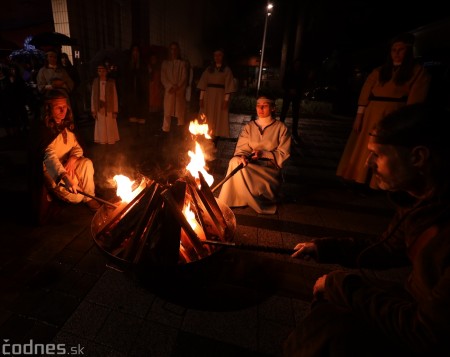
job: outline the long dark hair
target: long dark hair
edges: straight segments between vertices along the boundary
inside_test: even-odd
[[[74,127],[73,114],[69,103],[68,96],[61,90],[54,89],[48,92],[44,99],[44,107],[42,113],[42,119],[44,124],[48,128],[56,135],[64,128],[66,128],[71,131],[74,131]],[[52,101],[57,99],[66,99],[67,103],[67,110],[66,115],[62,122],[58,126],[53,118],[52,111]]]

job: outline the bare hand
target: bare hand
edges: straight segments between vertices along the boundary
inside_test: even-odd
[[[252,153],[251,159],[253,160],[257,160],[263,158],[264,156],[264,151],[260,150],[254,150]]]
[[[246,156],[238,156],[239,165],[240,164],[244,165],[242,166],[245,167],[248,165],[248,160]]]
[[[78,188],[73,179],[67,174],[62,178],[65,188],[70,192],[75,194],[78,192],[77,189]]]
[[[295,246],[294,248],[295,252],[290,257],[294,258],[306,260],[310,260],[311,258],[316,259],[317,257],[317,248],[315,244],[316,243],[308,242],[303,242],[305,243],[300,243]]]
[[[327,276],[326,274],[321,277],[318,278],[313,288],[313,295],[316,296],[322,294],[324,295],[325,293],[325,284]]]

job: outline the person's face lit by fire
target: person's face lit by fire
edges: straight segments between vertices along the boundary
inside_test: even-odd
[[[67,100],[64,98],[57,98],[59,99],[54,99],[50,102],[51,112],[53,118],[57,124],[60,124],[65,117],[67,113],[68,107]]]
[[[272,101],[266,98],[262,98],[257,100],[256,109],[258,117],[263,118],[270,117],[274,109],[274,106]]]
[[[392,44],[391,49],[391,57],[394,65],[400,65],[403,63],[407,49],[408,45],[403,42],[396,42]]]
[[[414,153],[415,149],[411,149],[404,147],[385,144],[380,144],[376,142],[376,138],[371,136],[368,143],[369,155],[365,164],[371,169],[380,189],[384,190],[393,191],[403,190],[408,192],[413,193],[418,182],[417,179],[420,174],[414,159]]]

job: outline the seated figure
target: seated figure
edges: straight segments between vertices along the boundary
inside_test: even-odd
[[[287,126],[283,123],[273,118],[272,114],[276,108],[273,100],[265,96],[260,96],[257,100],[256,108],[258,117],[245,125],[242,130],[238,139],[234,154],[229,163],[227,175],[239,165],[245,166],[224,183],[218,199],[230,207],[249,206],[258,213],[267,214],[276,214],[278,197],[281,186],[281,170],[285,162],[290,156],[291,138]]]
[[[36,185],[34,192],[42,192],[43,188],[53,197],[69,203],[77,203],[84,202],[91,209],[95,211],[100,207],[99,203],[90,197],[95,197],[94,168],[91,160],[83,156],[84,152],[74,130],[74,123],[66,92],[51,89],[46,95],[42,115],[42,120],[38,123],[38,127],[33,132],[32,137],[34,144],[32,148],[34,174],[33,185]],[[34,212],[41,215],[43,212]],[[85,193],[81,195],[78,191]]]

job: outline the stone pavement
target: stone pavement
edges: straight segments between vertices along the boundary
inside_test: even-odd
[[[300,323],[308,308],[314,280],[336,266],[293,260],[289,255],[231,248],[224,249],[203,260],[173,269],[136,270],[124,269],[94,244],[90,228],[93,213],[83,205],[65,205],[55,218],[44,226],[34,227],[27,224],[27,171],[26,138],[11,140],[0,138],[0,192],[3,198],[3,208],[0,220],[2,227],[0,257],[0,336],[3,349],[19,351],[42,344],[48,348],[46,355],[53,355],[51,347],[58,343],[68,353],[92,356],[281,356],[281,343],[293,328]],[[378,235],[386,226],[393,211],[382,192],[363,193],[354,191],[335,177],[334,173],[353,119],[328,116],[324,118],[301,118],[300,132],[306,144],[304,149],[293,147],[291,159],[284,170],[283,201],[275,215],[259,215],[249,208],[233,209],[237,223],[235,242],[253,245],[292,248],[296,243],[327,235],[352,236]],[[108,199],[111,192],[110,178],[117,172],[140,171],[149,177],[160,177],[172,169],[175,176],[174,162],[187,159],[175,141],[164,145],[156,134],[159,124],[158,119],[141,126],[120,120],[121,142],[115,145],[104,147],[92,143],[93,123],[88,120],[78,123],[88,144],[87,155],[95,161],[97,196]],[[223,178],[235,145],[235,139],[220,141],[208,168],[218,182]],[[232,136],[236,138],[242,125],[250,119],[249,115],[231,114]],[[402,272],[388,270],[387,276],[395,278]]]

